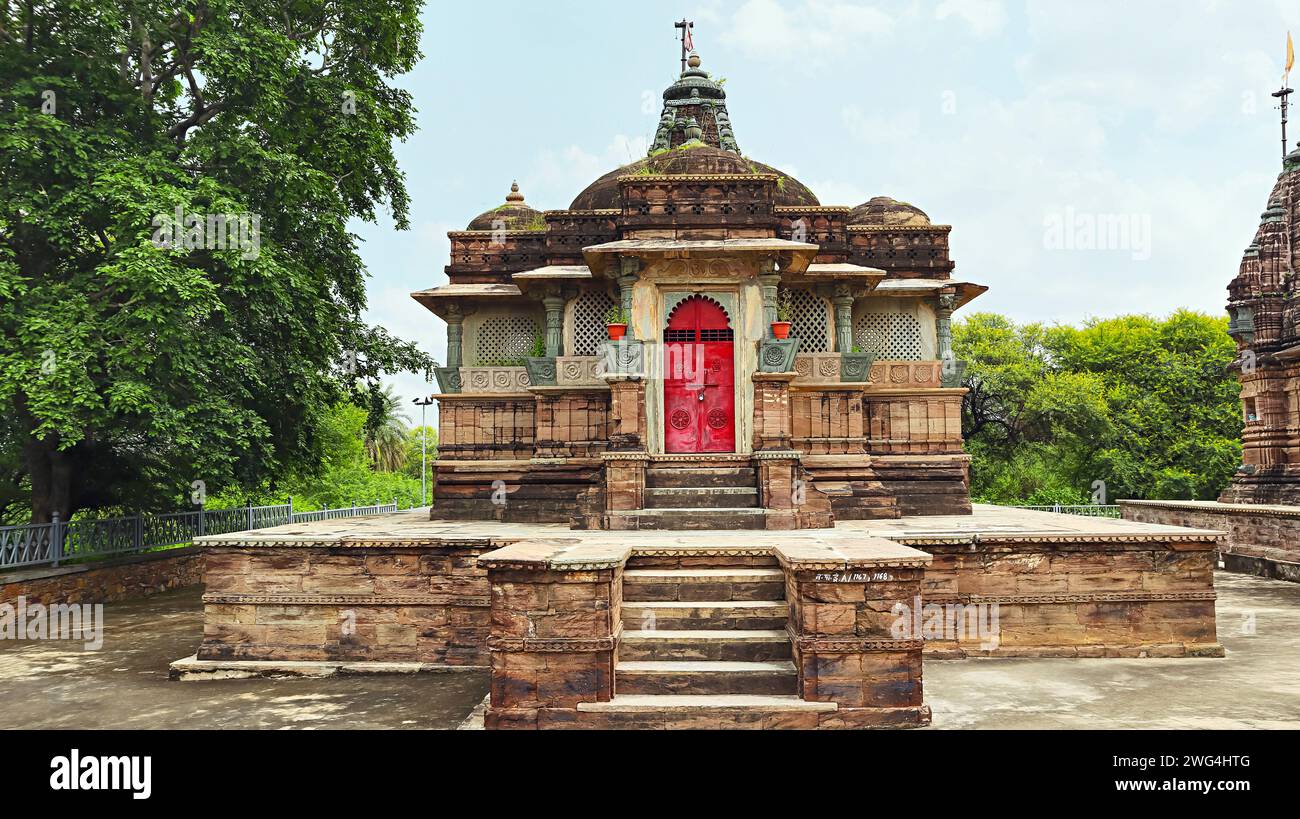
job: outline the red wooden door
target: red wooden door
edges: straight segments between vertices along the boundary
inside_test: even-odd
[[[733,332],[726,313],[717,302],[703,296],[692,296],[679,304],[670,316],[664,335],[664,409],[665,451],[670,453],[735,452],[735,436]]]

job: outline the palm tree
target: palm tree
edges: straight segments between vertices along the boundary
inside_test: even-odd
[[[372,391],[370,413],[366,426],[366,450],[373,467],[380,471],[399,471],[404,464],[407,456],[406,449],[407,424],[409,420],[399,397],[393,394],[391,385],[386,385],[382,392]]]

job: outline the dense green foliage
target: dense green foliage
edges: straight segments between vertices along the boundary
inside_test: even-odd
[[[174,508],[196,479],[216,488],[255,487],[331,469],[329,454],[338,421],[329,410],[343,400],[371,407],[381,372],[428,369],[429,357],[361,321],[366,276],[348,220],[373,220],[383,207],[406,229],[408,196],[391,145],[414,130],[411,99],[389,82],[418,61],[419,0],[171,0],[33,0],[0,3],[0,515],[12,517],[20,504],[38,521],[86,508]],[[223,220],[241,228],[235,238],[219,236]],[[180,228],[173,232],[166,219],[180,212]]]
[[[339,404],[324,413],[318,429],[322,457],[321,466],[308,472],[283,476],[277,480],[274,487],[268,484],[250,489],[233,488],[208,497],[208,508],[225,508],[234,506],[279,504],[292,495],[295,509],[306,510],[347,507],[354,503],[365,506],[375,502],[385,503],[396,500],[402,508],[419,504],[418,447],[415,454],[417,473],[413,479],[407,471],[382,471],[374,469],[366,442],[367,412],[351,404]]]
[[[1083,327],[1018,325],[996,314],[972,314],[954,326],[955,355],[968,362],[964,430],[972,457],[972,496],[984,502],[1037,504],[1090,502],[1101,480],[1109,503],[1118,498],[1213,499],[1229,480],[1240,459],[1241,420],[1238,383],[1228,369],[1236,354],[1225,319],[1182,310],[1163,320],[1141,315],[1087,321]]]

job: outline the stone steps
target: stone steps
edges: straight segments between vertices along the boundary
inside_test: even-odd
[[[646,486],[650,488],[670,488],[745,487],[752,488],[756,487],[757,473],[753,467],[651,467],[646,470]]]
[[[839,706],[829,702],[808,702],[790,695],[627,695],[619,694],[607,702],[578,704],[574,728],[632,729],[696,729],[711,730],[760,729],[816,729],[820,719],[834,716]]]
[[[797,673],[792,661],[620,661],[615,666],[617,693],[626,695],[721,694],[791,695],[797,691]]]
[[[625,629],[644,631],[677,630],[784,630],[788,617],[788,605],[784,600],[754,601],[742,600],[720,601],[625,601],[622,606],[622,621]]]
[[[762,508],[729,507],[723,508],[648,508],[624,512],[608,512],[607,517],[611,529],[634,530],[734,530],[766,528],[766,516]]]
[[[784,572],[776,568],[719,568],[715,569],[628,569],[623,574],[623,600],[628,601],[644,602],[655,601],[687,601],[778,600],[784,596]]]
[[[753,508],[758,507],[758,493],[755,487],[712,486],[714,487],[647,487],[644,491],[644,501],[647,509],[670,508],[686,509]]]
[[[651,661],[660,660],[767,662],[791,659],[792,647],[785,630],[690,630],[668,631],[628,631],[624,630],[619,650],[619,659],[623,661]]]

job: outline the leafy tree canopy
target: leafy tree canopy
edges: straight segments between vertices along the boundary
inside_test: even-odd
[[[1241,421],[1238,383],[1228,370],[1236,352],[1225,319],[1181,310],[1165,319],[1137,315],[1087,321],[1082,327],[1018,325],[997,314],[975,313],[954,325],[954,351],[968,363],[964,426],[968,450],[973,454],[972,493],[979,500],[1003,503],[1085,503],[1091,498],[1095,481],[1104,481],[1108,500],[1122,498],[1214,499],[1240,462]]]
[[[418,349],[362,322],[366,276],[348,220],[372,220],[385,208],[401,229],[407,228],[408,195],[391,146],[414,131],[411,97],[390,83],[418,61],[419,0],[172,0],[0,0],[0,425],[0,504],[29,497],[34,520],[104,506],[171,506],[197,478],[211,487],[253,485],[320,464],[326,414],[345,396],[366,407],[382,372],[427,369],[431,363]]]

